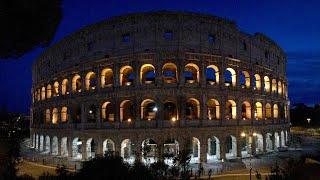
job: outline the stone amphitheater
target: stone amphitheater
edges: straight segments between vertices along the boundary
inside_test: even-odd
[[[169,165],[173,160],[162,154],[175,156],[184,148],[190,149],[191,163],[208,162],[214,163],[232,159],[238,159],[277,150],[288,143],[290,123],[288,109],[289,104],[286,71],[286,56],[283,50],[273,41],[261,33],[249,34],[240,31],[235,22],[215,16],[196,13],[160,11],[159,12],[137,13],[114,17],[83,28],[66,37],[56,44],[50,47],[35,60],[32,69],[33,76],[31,112],[32,116],[31,129],[32,148],[43,156],[64,158],[69,161],[82,161],[109,152],[116,152],[131,164],[136,158],[146,162],[153,162],[163,158]]]

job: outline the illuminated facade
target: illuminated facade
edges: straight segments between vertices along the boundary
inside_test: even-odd
[[[247,157],[253,154],[276,150],[279,146],[285,146],[288,140],[289,122],[286,70],[286,56],[281,48],[271,40],[260,33],[249,35],[239,31],[235,23],[218,17],[193,13],[155,12],[153,13],[141,13],[115,17],[100,23],[89,26],[67,37],[41,54],[33,65],[32,108],[32,121],[31,134],[33,147],[43,155],[53,157],[61,157],[71,160],[85,160],[98,154],[102,155],[107,151],[117,151],[128,163],[139,157],[146,162],[156,161],[161,153],[176,153],[187,144],[190,144],[192,163],[218,161],[224,159]],[[141,152],[142,146],[150,146],[151,152]],[[170,159],[165,160],[170,164]]]

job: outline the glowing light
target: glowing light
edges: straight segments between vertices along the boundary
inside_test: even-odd
[[[177,120],[175,119],[177,118],[173,117],[170,119],[174,122]]]
[[[257,132],[256,134],[254,131],[253,136],[257,136]]]
[[[131,118],[128,118],[127,122],[128,120],[129,124],[131,122]]]
[[[246,136],[245,132],[242,132],[241,135],[241,137],[245,137]]]
[[[89,113],[92,114],[94,112],[91,110],[89,110]]]
[[[154,112],[157,112],[158,110],[157,106],[156,108],[155,106],[153,109]]]

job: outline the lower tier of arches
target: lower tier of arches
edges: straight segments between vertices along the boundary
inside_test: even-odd
[[[208,162],[223,161],[228,159],[243,158],[256,154],[261,154],[273,151],[277,151],[279,147],[286,147],[289,137],[289,128],[286,124],[278,127],[271,126],[269,127],[240,127],[231,129],[222,127],[221,129],[199,128],[173,128],[169,129],[121,130],[111,130],[107,132],[98,129],[96,130],[70,131],[66,132],[57,130],[51,130],[31,129],[32,147],[42,155],[64,157],[70,160],[87,160],[98,155],[103,155],[106,153],[116,153],[123,157],[125,161],[131,163],[138,158],[145,163],[152,163],[156,161],[160,158],[163,158],[167,164],[172,164],[172,157],[176,156],[182,149],[189,151],[191,158],[191,163]]]

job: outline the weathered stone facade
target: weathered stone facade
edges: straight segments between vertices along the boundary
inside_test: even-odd
[[[147,146],[154,146],[157,152],[175,151],[191,141],[193,162],[243,157],[257,152],[262,153],[285,145],[287,141],[289,123],[286,70],[286,57],[282,49],[270,39],[259,33],[252,36],[239,31],[235,23],[218,17],[193,13],[155,12],[115,17],[100,23],[89,26],[69,36],[47,50],[38,58],[33,66],[33,83],[32,126],[31,131],[34,148],[50,155],[67,157],[71,159],[85,159],[105,151],[116,151],[129,161],[140,155],[144,140],[148,140]],[[149,157],[158,157],[151,153]]]

